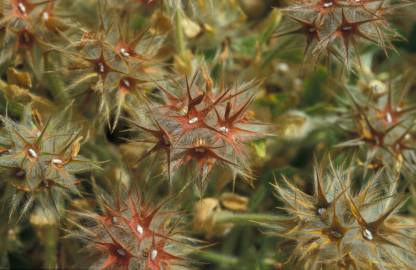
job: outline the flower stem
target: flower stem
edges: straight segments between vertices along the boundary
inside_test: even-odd
[[[220,223],[235,223],[248,224],[255,225],[256,223],[275,222],[284,220],[286,219],[280,216],[267,214],[245,213],[237,213],[227,212],[223,212],[218,214],[215,218],[215,222]]]
[[[55,269],[57,264],[57,244],[58,230],[56,226],[48,226],[48,228],[46,228],[46,241],[44,254],[45,264],[45,268],[48,269]]]
[[[179,11],[180,10],[177,10],[175,16],[175,28],[176,46],[178,51],[180,55],[183,55],[184,54],[186,50],[185,41],[181,19],[181,15]]]
[[[60,77],[53,73],[46,73],[46,78],[49,84],[51,93],[57,101],[61,103],[62,104],[68,104],[69,96],[67,92],[65,91],[64,87],[64,83]],[[48,70],[54,70],[55,66],[50,59],[50,57],[46,57],[45,62],[45,64]]]
[[[238,258],[231,256],[217,253],[209,251],[197,250],[193,252],[194,256],[202,261],[206,261],[210,262],[224,266],[234,266],[238,265],[239,261]]]
[[[238,269],[238,266],[246,263],[236,257],[229,255],[220,254],[215,252],[204,250],[195,250],[192,254],[194,257],[203,262],[208,262],[219,265],[226,268]],[[270,258],[266,258],[261,260],[261,264],[265,266],[274,266],[278,263],[276,261]]]

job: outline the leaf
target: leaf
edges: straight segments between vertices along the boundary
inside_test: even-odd
[[[304,86],[303,101],[303,105],[308,107],[324,101],[326,97],[325,96],[325,91],[324,87],[328,79],[328,71],[323,68],[317,68],[315,72],[310,75],[306,78]]]
[[[255,148],[256,154],[261,158],[265,158],[266,156],[266,142],[263,140],[259,140],[261,141],[254,142],[253,144]]]
[[[276,9],[274,9],[269,15],[267,19],[265,20],[263,28],[265,28],[264,29],[260,35],[259,39],[259,43],[262,44],[266,43],[271,37],[275,31],[276,27],[278,27],[282,20],[282,14],[280,10]]]
[[[243,55],[254,57],[256,53],[257,37],[253,35],[252,36],[244,37],[240,39],[235,40],[232,44],[232,49]]]
[[[80,150],[80,141],[84,138],[81,136],[77,138],[74,142],[72,146],[71,152],[71,156],[74,160],[76,158]]]

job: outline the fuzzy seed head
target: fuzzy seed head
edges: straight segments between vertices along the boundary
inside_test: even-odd
[[[1,184],[0,188],[7,187],[7,192],[2,193],[2,200],[10,202],[10,216],[16,215],[20,217],[36,206],[47,212],[58,214],[57,203],[64,203],[62,199],[67,198],[68,194],[77,192],[76,184],[78,180],[75,174],[82,171],[87,171],[91,169],[93,163],[77,154],[80,148],[78,130],[68,126],[68,123],[62,120],[63,115],[56,115],[46,122],[42,121],[42,115],[29,109],[24,112],[26,121],[19,123],[1,115],[0,119],[3,125],[0,136],[1,141],[10,143],[6,147],[10,150],[3,153],[0,163],[1,171],[5,176],[5,181]],[[70,171],[66,166],[71,166]],[[18,212],[18,208],[24,210]]]
[[[80,235],[74,233],[74,235],[82,238],[86,237],[86,243],[88,248],[92,253],[94,259],[91,265],[92,268],[99,268],[106,265],[109,267],[120,267],[129,270],[165,269],[166,266],[174,267],[179,266],[186,266],[190,263],[186,260],[185,255],[192,249],[192,241],[179,232],[182,232],[180,215],[169,209],[163,204],[153,208],[148,203],[144,201],[139,194],[124,196],[122,202],[119,197],[115,199],[115,204],[104,201],[104,209],[102,214],[87,212],[81,213],[79,217],[81,222],[86,216],[88,221],[81,223],[82,230]],[[78,217],[78,213],[74,213],[75,221]],[[88,232],[83,236],[82,232]]]
[[[290,35],[297,36],[303,36],[306,44],[304,53],[306,58],[312,57],[312,60],[317,60],[323,57],[336,60],[350,69],[352,60],[356,60],[360,62],[358,53],[356,50],[363,42],[376,44],[384,51],[394,48],[390,40],[400,37],[389,24],[385,15],[381,10],[393,11],[407,4],[393,1],[362,1],[358,0],[348,1],[333,1],[329,0],[305,1],[299,1],[293,0],[285,10],[288,20],[287,24],[283,23],[276,36],[281,37]]]
[[[384,191],[379,184],[381,174],[376,174],[369,179],[358,192],[351,190],[352,177],[352,168],[336,168],[330,164],[330,169],[324,172],[319,168],[315,170],[314,189],[314,194],[306,194],[285,179],[285,185],[276,184],[275,188],[280,198],[286,206],[286,210],[289,214],[288,218],[274,225],[280,236],[286,237],[296,245],[292,253],[293,268],[306,269],[338,269],[332,265],[354,265],[356,269],[362,270],[374,268],[379,269],[407,269],[416,262],[416,256],[407,247],[412,245],[414,235],[412,229],[415,223],[414,219],[401,217],[396,212],[403,203],[403,197],[394,190]]]
[[[416,166],[415,160],[416,152],[412,146],[414,139],[411,135],[414,131],[415,127],[414,116],[414,109],[412,105],[412,99],[408,93],[408,88],[401,86],[406,84],[403,79],[389,82],[365,83],[359,82],[355,85],[348,86],[348,102],[342,112],[343,116],[339,124],[341,128],[348,136],[345,142],[341,143],[340,146],[345,147],[353,147],[358,151],[359,162],[362,164],[368,164],[366,169],[371,168],[375,163],[380,163],[391,169],[397,170],[401,168],[408,170]],[[381,92],[371,86],[377,85],[382,89],[387,89]]]
[[[262,135],[263,128],[261,123],[255,123],[248,109],[254,98],[250,93],[251,84],[245,84],[228,89],[224,89],[215,85],[206,68],[202,68],[191,76],[186,78],[181,82],[167,80],[165,84],[159,86],[163,101],[159,104],[150,104],[150,124],[142,124],[143,114],[137,110],[137,120],[133,126],[137,127],[139,132],[148,134],[138,139],[154,140],[157,142],[138,160],[145,162],[143,159],[155,152],[162,152],[166,158],[168,177],[172,181],[172,171],[176,174],[190,172],[200,185],[199,190],[204,189],[208,175],[220,164],[229,169],[235,178],[238,174],[249,180],[250,176],[247,161],[247,151],[245,143]]]

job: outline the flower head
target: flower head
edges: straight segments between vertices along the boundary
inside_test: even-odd
[[[400,37],[393,29],[388,22],[388,13],[406,5],[408,3],[398,3],[394,1],[380,1],[376,0],[354,1],[325,0],[299,1],[295,0],[290,2],[289,6],[285,10],[287,16],[292,22],[287,24],[283,24],[282,28],[275,36],[280,37],[290,35],[302,36],[306,39],[305,52],[305,56],[311,56],[315,59],[319,59],[323,56],[330,57],[338,60],[349,68],[351,67],[351,59],[355,57],[360,61],[357,49],[364,42],[375,44],[385,51],[394,48],[390,40]]]
[[[401,217],[396,212],[404,202],[404,198],[396,193],[394,186],[388,190],[383,190],[380,184],[381,173],[374,175],[357,193],[352,190],[353,168],[343,168],[335,169],[331,164],[331,169],[324,172],[319,169],[315,169],[314,184],[314,191],[312,195],[305,193],[293,185],[287,180],[285,186],[277,184],[275,186],[278,195],[285,205],[285,209],[289,215],[287,221],[276,224],[279,235],[288,238],[296,244],[292,256],[294,264],[309,269],[320,269],[324,268],[333,269],[343,268],[348,269],[410,269],[416,260],[415,254],[407,248],[412,245],[414,235],[411,229],[414,225],[414,219]]]
[[[150,119],[149,124],[143,124],[143,111],[130,111],[133,117],[132,126],[137,128],[139,136],[135,144],[142,142],[154,144],[137,159],[140,161],[154,153],[162,152],[166,158],[167,168],[169,179],[173,178],[172,172],[187,171],[199,184],[201,190],[205,188],[208,174],[219,165],[229,169],[234,176],[239,175],[249,176],[249,169],[247,164],[248,150],[245,144],[254,138],[263,136],[264,126],[254,120],[248,109],[255,96],[248,94],[254,85],[250,83],[226,89],[218,88],[203,68],[201,77],[201,72],[195,72],[191,78],[185,77],[184,81],[168,80],[157,84],[161,94],[161,103],[154,102],[149,104],[149,110],[147,114]]]
[[[347,90],[349,102],[345,104],[347,110],[342,109],[342,116],[339,122],[342,129],[350,139],[340,144],[341,147],[353,147],[358,150],[359,156],[362,159],[366,169],[373,167],[381,167],[375,164],[384,165],[395,170],[399,170],[403,167],[407,169],[413,168],[415,163],[415,152],[412,146],[414,134],[415,107],[411,105],[408,95],[408,89],[401,80],[391,79],[389,83],[376,80],[363,82],[353,85]]]
[[[79,130],[71,128],[61,117],[51,118],[45,122],[38,112],[28,110],[23,122],[17,123],[7,117],[1,116],[3,126],[1,138],[3,152],[0,158],[0,167],[7,177],[2,183],[6,189],[4,200],[12,199],[8,202],[10,209],[10,216],[21,208],[20,216],[30,209],[34,202],[41,203],[43,207],[47,207],[57,211],[58,201],[64,199],[67,193],[78,193],[77,185],[80,181],[75,174],[90,170],[94,167],[93,163],[79,154],[82,137]]]
[[[92,267],[117,269],[150,269],[155,270],[176,269],[176,267],[185,267],[190,264],[185,255],[192,249],[193,241],[182,234],[180,215],[174,211],[167,208],[166,201],[155,206],[145,201],[139,193],[127,195],[125,200],[116,198],[114,203],[102,201],[102,213],[96,213],[84,211],[80,212],[74,212],[73,220],[77,227],[81,229],[81,233],[73,232],[74,235],[85,240],[87,247],[93,254]]]

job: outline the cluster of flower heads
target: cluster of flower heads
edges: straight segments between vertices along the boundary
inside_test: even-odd
[[[166,201],[154,206],[137,193],[136,193],[114,199],[113,203],[103,199],[101,205],[102,210],[100,214],[93,212],[74,212],[73,222],[80,229],[79,234],[73,231],[74,236],[86,240],[87,248],[91,253],[91,269],[125,269],[162,270],[189,269],[191,261],[185,257],[193,248],[194,240],[183,235],[182,220],[176,211],[166,208]]]
[[[341,118],[339,122],[341,128],[349,136],[350,140],[340,144],[341,147],[351,147],[358,148],[359,156],[366,168],[373,168],[377,169],[386,166],[398,171],[403,168],[408,170],[415,167],[416,159],[414,144],[415,132],[415,108],[412,104],[413,97],[409,92],[409,86],[402,82],[408,79],[399,77],[385,81],[371,80],[367,82],[360,82],[348,89],[349,97],[345,108],[341,108]]]
[[[94,115],[103,116],[104,120],[110,122],[110,114],[115,113],[113,128],[117,123],[119,116],[126,103],[126,97],[134,101],[142,100],[145,95],[144,84],[153,76],[161,73],[156,64],[156,55],[160,47],[162,39],[160,27],[142,27],[138,30],[132,31],[132,15],[123,10],[112,10],[108,1],[97,1],[97,16],[95,26],[91,27],[88,23],[81,20],[76,16],[70,16],[67,11],[74,3],[64,0],[37,1],[21,0],[10,0],[2,2],[0,9],[0,28],[2,33],[0,42],[5,49],[0,52],[0,66],[22,65],[32,71],[40,85],[44,85],[43,78],[51,74],[55,76],[62,75],[66,87],[57,95],[65,95],[78,101],[80,112],[92,114],[89,108],[96,108]],[[128,1],[139,5],[140,1]]]
[[[62,8],[59,3],[61,1],[40,1],[18,0],[3,0],[0,5],[0,29],[2,33],[2,37],[0,41],[2,48],[8,48],[1,51],[0,56],[0,66],[10,61],[16,64],[25,64],[38,75],[41,75],[39,71],[39,67],[45,64],[44,54],[51,46],[51,44],[61,44],[64,39],[64,34],[70,27],[68,21],[61,16]]]
[[[115,113],[114,121],[112,127],[116,126],[122,110],[126,105],[127,99],[131,100],[129,104],[133,104],[144,100],[146,96],[146,83],[162,72],[156,63],[157,54],[163,39],[154,28],[150,34],[150,26],[137,31],[132,31],[130,16],[115,13],[108,17],[103,15],[112,12],[107,2],[98,3],[97,28],[85,27],[81,26],[81,30],[72,35],[68,46],[54,49],[60,52],[66,60],[63,68],[58,71],[64,74],[68,74],[71,78],[66,89],[84,105],[80,108],[84,110],[92,105],[96,105],[96,110],[100,113],[97,115],[103,115],[105,120],[110,122],[111,113]],[[95,104],[91,104],[93,100],[97,100]]]
[[[404,204],[405,198],[397,192],[394,182],[387,190],[383,188],[380,182],[383,174],[379,173],[371,177],[368,181],[360,190],[356,191],[352,188],[352,180],[353,168],[343,169],[336,169],[331,165],[331,169],[324,173],[319,169],[315,169],[314,180],[314,191],[313,195],[308,194],[299,189],[286,180],[284,185],[276,184],[275,188],[279,197],[283,202],[289,217],[286,221],[277,225],[279,235],[294,242],[295,246],[291,258],[294,263],[304,269],[412,269],[416,263],[414,230],[415,220],[397,214],[398,209]]]
[[[357,48],[361,41],[364,41],[375,44],[386,51],[393,48],[391,40],[399,36],[391,26],[388,21],[388,17],[396,9],[405,5],[406,1],[374,0],[293,0],[285,10],[286,14],[294,23],[293,29],[281,31],[277,36],[290,35],[303,35],[306,40],[305,50],[305,54],[314,56],[316,58],[323,56],[331,56],[336,58],[349,67],[352,56],[358,56]]]
[[[34,203],[38,203],[42,207],[48,209],[55,213],[59,210],[56,206],[71,193],[78,193],[77,185],[80,181],[75,174],[93,169],[93,163],[79,154],[82,137],[80,131],[68,125],[66,119],[62,117],[50,118],[45,121],[38,112],[27,109],[20,124],[7,117],[0,116],[3,127],[0,132],[0,142],[1,146],[0,167],[3,177],[0,185],[2,189],[2,199],[9,207],[11,216],[18,211],[20,216],[32,208]]]
[[[137,142],[148,142],[154,145],[139,158],[139,162],[154,152],[161,152],[166,156],[167,174],[172,179],[172,173],[183,170],[191,174],[190,179],[197,179],[201,192],[204,188],[207,176],[215,166],[224,166],[230,169],[234,177],[238,175],[249,177],[250,171],[247,163],[248,151],[246,143],[255,138],[264,135],[264,125],[254,120],[253,115],[248,109],[254,97],[251,91],[255,85],[251,82],[225,89],[215,86],[207,71],[203,68],[201,72],[196,71],[191,78],[179,79],[170,79],[160,83],[158,87],[161,92],[161,102],[150,103],[148,113],[150,123],[143,125],[143,111],[136,110],[132,112],[134,121],[130,122],[138,129],[140,138]]]

